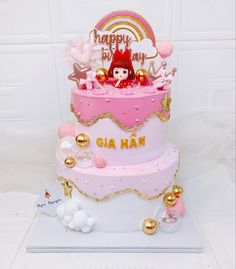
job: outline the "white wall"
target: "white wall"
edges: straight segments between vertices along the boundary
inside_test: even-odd
[[[1,150],[2,158],[8,163],[6,156],[10,149],[2,150],[7,145],[4,141],[12,144],[11,151],[15,154],[15,147],[28,147],[15,156],[15,160],[39,160],[35,157],[42,148],[43,154],[40,160],[45,164],[52,162],[48,157],[48,148],[42,147],[49,137],[53,138],[49,147],[52,152],[54,138],[59,123],[71,117],[69,111],[69,101],[71,82],[66,78],[70,70],[64,60],[64,48],[68,38],[81,33],[88,33],[100,18],[112,10],[131,9],[140,13],[150,22],[156,34],[157,40],[171,39],[176,47],[171,63],[179,69],[173,87],[173,107],[172,116],[178,118],[197,113],[207,115],[232,117],[234,110],[234,51],[235,47],[234,38],[234,0],[115,0],[0,0],[0,126]],[[19,138],[15,139],[15,133],[25,137],[30,133],[34,133],[35,141],[25,142]],[[44,139],[36,134],[43,134]],[[37,142],[41,147],[36,147]]]

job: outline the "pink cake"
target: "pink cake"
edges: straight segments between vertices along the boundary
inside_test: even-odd
[[[165,61],[172,53],[173,49],[171,43],[166,41],[157,43],[151,27],[145,19],[135,12],[127,11],[117,11],[109,14],[102,19],[89,34],[88,39],[82,38],[76,38],[68,43],[67,52],[67,58],[73,67],[73,71],[68,78],[76,83],[71,92],[71,102],[70,107],[74,117],[74,124],[61,124],[58,133],[60,138],[56,150],[56,165],[58,180],[64,189],[64,193],[68,200],[57,207],[57,214],[59,219],[66,228],[86,233],[93,230],[105,232],[120,233],[140,231],[150,235],[160,231],[165,232],[173,232],[179,228],[184,211],[184,206],[181,200],[183,189],[174,183],[175,178],[179,165],[179,150],[166,139],[165,126],[170,117],[171,91],[171,83],[176,72],[175,68],[169,71]]]

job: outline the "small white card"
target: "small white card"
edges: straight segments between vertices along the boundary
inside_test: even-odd
[[[41,192],[40,196],[35,205],[35,207],[39,209],[42,212],[48,215],[52,216],[56,216],[56,207],[58,207],[60,203],[61,203],[68,199],[65,197],[63,187],[57,182],[48,188],[46,188]]]

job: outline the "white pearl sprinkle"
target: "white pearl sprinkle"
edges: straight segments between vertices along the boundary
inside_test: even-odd
[[[107,97],[106,102],[109,102],[109,99]]]
[[[153,102],[156,100],[153,98],[150,100]]]
[[[114,186],[110,186],[110,189],[114,189]]]
[[[134,107],[137,111],[139,108],[136,104]]]
[[[88,184],[89,181],[87,180],[86,179],[85,184]]]
[[[139,119],[134,120],[137,122],[139,122]]]

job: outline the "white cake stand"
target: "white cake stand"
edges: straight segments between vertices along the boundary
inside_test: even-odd
[[[159,231],[154,235],[150,236],[143,233],[142,231],[130,233],[103,233],[94,231],[88,234],[84,234],[80,232],[72,231],[67,229],[60,223],[56,217],[50,217],[42,213],[41,213],[32,227],[30,236],[26,246],[27,252],[35,253],[62,252],[136,252],[188,252],[194,252],[198,253],[203,251],[203,248],[199,231],[189,213],[185,214],[181,228],[176,233],[164,233]]]

